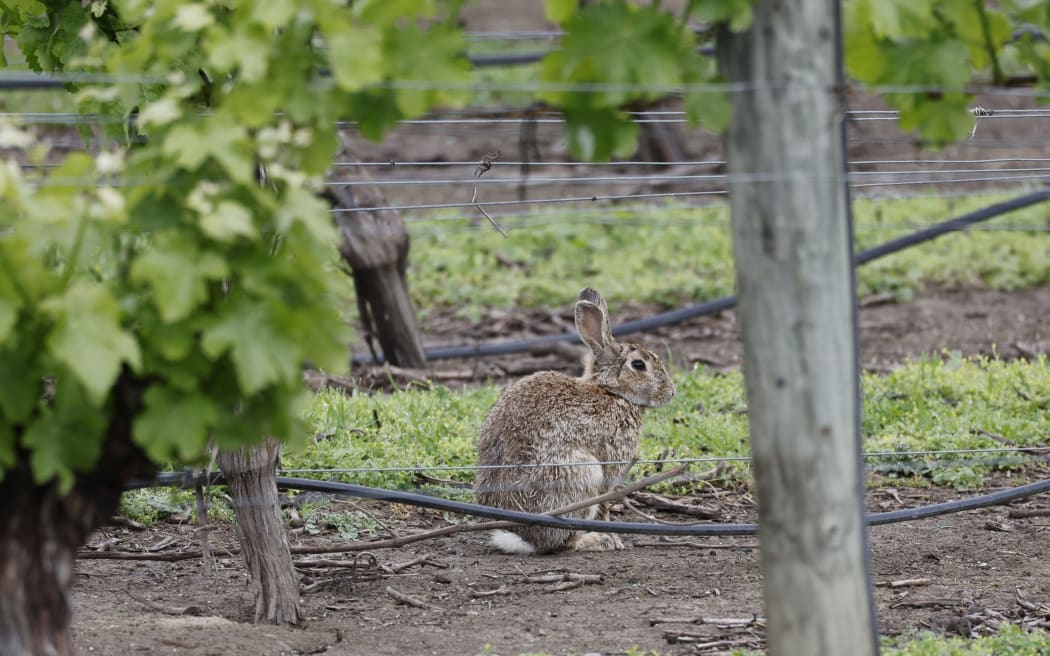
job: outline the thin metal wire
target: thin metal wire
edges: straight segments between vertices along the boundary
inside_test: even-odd
[[[564,184],[622,184],[632,182],[655,183],[712,182],[756,181],[755,177],[726,174],[653,174],[641,175],[542,177],[488,178],[431,179],[425,178],[354,180],[333,179],[325,182],[331,186],[418,186],[491,185],[542,186]],[[1026,172],[1050,172],[1050,167],[1007,167],[992,169],[911,170],[893,171],[855,171],[850,173],[850,177],[867,176],[908,176],[921,175],[944,176],[978,173],[996,176]],[[793,174],[790,179],[798,179]]]
[[[623,161],[595,162],[569,160],[509,161],[492,161],[492,167],[518,167],[525,166],[534,168],[560,166],[602,167],[643,166],[676,167],[681,166],[721,166],[726,164],[725,160],[688,160],[654,161],[630,160]],[[944,165],[965,164],[1039,162],[1050,162],[1050,158],[1036,157],[1005,157],[1001,158],[966,159],[922,159],[906,160],[898,159],[876,160],[854,160],[850,162],[851,166],[898,165],[917,165],[940,164]],[[341,161],[332,163],[334,167],[353,167],[357,166],[392,169],[413,167],[477,167],[477,161],[457,160],[447,161],[390,160],[386,161]]]
[[[683,458],[641,459],[634,461],[619,460],[597,461],[583,461],[536,464],[532,463],[497,465],[466,465],[400,466],[365,468],[283,468],[276,470],[283,473],[381,473],[439,471],[469,471],[503,469],[513,469],[554,468],[586,466],[623,465],[632,463],[639,464],[664,464],[738,462],[750,462],[750,456],[707,457]],[[992,447],[988,448],[868,452],[860,455],[865,459],[911,457],[922,456],[968,455],[1004,453],[1031,454],[1045,454],[1050,452],[1050,447]]]

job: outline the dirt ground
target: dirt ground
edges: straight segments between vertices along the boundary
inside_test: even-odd
[[[755,538],[709,538],[672,542],[643,537],[628,537],[629,549],[612,553],[522,557],[492,553],[483,534],[467,533],[374,554],[375,561],[363,556],[356,571],[348,568],[300,569],[306,573],[302,598],[307,622],[302,630],[251,625],[252,603],[244,568],[238,557],[218,557],[214,573],[205,574],[199,561],[147,562],[80,560],[76,567],[74,637],[80,653],[118,654],[259,655],[327,653],[332,655],[395,654],[475,655],[483,653],[622,654],[632,647],[668,654],[717,653],[735,646],[761,647],[761,579]],[[1018,593],[1034,604],[1050,603],[1050,543],[1045,539],[1046,519],[1009,519],[1006,508],[996,508],[877,528],[871,531],[872,568],[880,629],[884,635],[923,628],[974,636],[1000,620],[1019,621],[1030,614],[1018,602]],[[96,533],[91,545],[120,549],[161,545],[159,555],[196,547],[192,526],[160,525],[144,532],[112,527]],[[955,497],[948,491],[878,488],[868,495],[871,510],[890,510]],[[695,498],[706,507],[718,509],[722,522],[753,519],[753,506],[747,494],[710,491]],[[396,530],[413,531],[446,523],[436,512],[373,506]],[[558,582],[529,582],[529,576],[586,575],[600,580],[560,592]],[[292,534],[292,545],[330,543],[330,539]],[[229,529],[212,536],[212,544],[235,545]],[[407,595],[425,606],[421,608],[400,604],[389,590]],[[1043,508],[1049,505],[1045,498],[1020,505]],[[916,579],[917,585],[892,588],[889,584]],[[1018,480],[1004,479],[996,485],[1017,485]],[[356,556],[326,556],[345,561]],[[717,645],[700,650],[696,643]]]

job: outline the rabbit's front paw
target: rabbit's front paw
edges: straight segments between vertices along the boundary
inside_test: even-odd
[[[611,551],[624,549],[624,545],[618,536],[614,534],[606,533],[589,532],[580,534],[572,545],[572,549],[576,551]]]

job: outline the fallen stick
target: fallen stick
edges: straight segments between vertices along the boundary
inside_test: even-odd
[[[504,586],[491,590],[482,591],[478,590],[472,591],[470,596],[477,598],[482,598],[494,596],[507,596],[511,595],[511,590],[505,586]]]
[[[438,606],[434,605],[413,596],[408,595],[388,586],[384,589],[386,593],[400,603],[422,609],[432,609],[443,610]]]
[[[926,578],[914,578],[912,579],[905,579],[893,581],[884,581],[875,583],[875,587],[887,587],[893,589],[908,587],[922,586],[930,583],[932,579]]]
[[[565,573],[563,574],[548,574],[533,576],[527,576],[525,580],[528,583],[543,583],[566,582],[593,583],[600,583],[603,579],[602,574],[587,574]]]
[[[1010,509],[1008,512],[1008,517],[1016,519],[1019,518],[1045,517],[1050,515],[1050,509],[1042,508],[1040,509]]]

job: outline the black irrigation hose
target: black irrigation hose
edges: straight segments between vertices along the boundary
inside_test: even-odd
[[[333,494],[339,494],[472,515],[489,519],[502,520],[556,528],[618,533],[682,536],[734,536],[753,535],[757,533],[757,524],[724,524],[670,525],[651,523],[600,521],[550,516],[496,508],[413,493],[342,483],[290,477],[276,477],[277,487]],[[1050,479],[975,497],[896,511],[870,514],[866,515],[866,525],[873,526],[916,520],[1003,504],[1050,491]],[[128,489],[165,486],[192,487],[199,480],[187,473],[160,473],[154,481],[134,481],[128,485]],[[213,484],[222,484],[222,474],[215,473],[210,478]]]
[[[863,251],[855,255],[854,264],[860,265],[951,232],[961,230],[969,226],[1019,209],[1050,200],[1050,190],[1042,190],[998,203],[934,225]],[[543,336],[535,338],[439,348],[427,350],[425,354],[428,360],[505,355],[526,352],[535,347],[560,342],[575,342],[579,339],[575,331],[561,334]],[[623,323],[613,328],[613,335],[620,336],[642,332],[683,322],[687,320],[720,312],[734,307],[737,301],[736,296],[732,295],[690,306],[657,314],[647,318]],[[361,354],[353,357],[353,364],[371,364],[375,362],[371,355]]]

